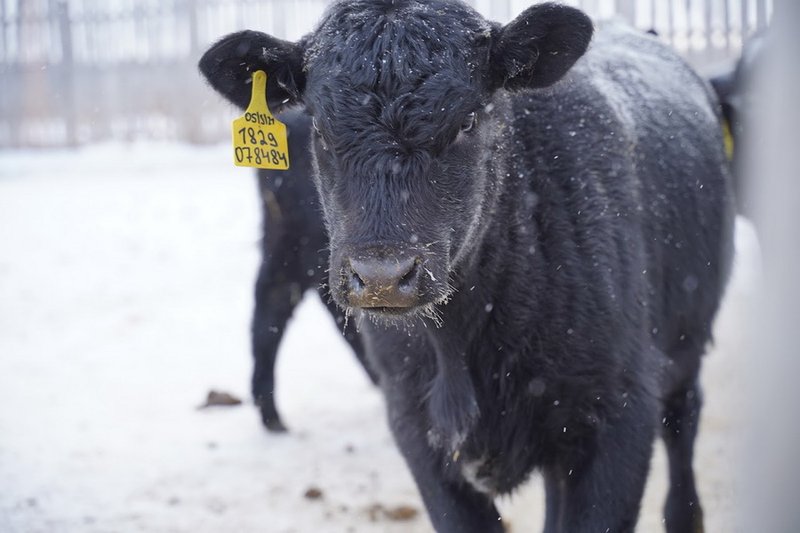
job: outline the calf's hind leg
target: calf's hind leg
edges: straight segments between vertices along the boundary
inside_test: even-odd
[[[702,510],[696,490],[694,474],[692,464],[695,438],[697,434],[702,401],[701,391],[696,373],[688,385],[680,387],[667,398],[664,405],[662,435],[666,445],[669,465],[670,486],[664,512],[667,533],[700,533],[704,531]]]

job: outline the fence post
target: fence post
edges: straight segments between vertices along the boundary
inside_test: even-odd
[[[198,18],[196,2],[191,0],[185,0],[184,5],[187,12],[187,23],[189,27],[189,49],[190,57],[195,58],[199,48],[198,23]]]
[[[657,31],[657,24],[656,17],[657,19],[656,13],[657,13],[655,0],[650,0],[649,4],[650,4],[649,14],[650,18],[651,29]]]
[[[272,10],[273,18],[271,22],[273,30],[278,38],[286,39],[288,35],[288,31],[287,18],[290,16],[288,12],[290,8],[286,3],[279,0],[273,0],[272,5]],[[240,4],[239,9],[239,15],[241,18],[244,6]],[[279,15],[275,16],[277,12]]]
[[[6,9],[5,0],[0,0],[0,59],[3,63],[7,63],[9,58],[8,55],[6,36]]]
[[[17,44],[16,48],[17,54],[17,60],[21,63],[23,58],[24,42],[25,32],[23,22],[25,19],[29,9],[23,0],[17,0],[16,13],[16,36]]]
[[[512,16],[511,0],[504,0],[497,2],[497,1],[492,3],[493,8],[496,8],[494,16],[494,20],[501,20],[504,24],[509,22]]]
[[[724,33],[725,47],[726,53],[730,53],[731,49],[731,33],[732,29],[731,24],[731,16],[729,4],[727,1],[723,1],[724,17]]]
[[[741,30],[741,42],[742,46],[743,46],[749,33],[749,0],[742,0],[741,7]]]
[[[197,92],[192,91],[192,97],[178,106],[181,112],[179,117],[172,117],[176,124],[180,141],[197,144],[203,141],[202,120],[202,111],[197,104],[199,99]],[[187,71],[192,74],[196,84],[200,86],[200,79],[194,66],[199,59],[200,51],[199,19],[197,2],[193,0],[186,0],[180,5],[180,9],[185,10],[186,22],[189,27],[189,48],[188,63],[184,65],[179,59],[175,69],[181,71],[183,66],[188,67]]]
[[[635,25],[636,19],[636,4],[635,0],[616,0],[616,10],[617,14],[625,19],[630,25]]]
[[[692,8],[691,6],[692,0],[685,0],[684,8],[686,23],[685,37],[686,39],[686,53],[691,55],[693,47],[692,41],[694,34],[694,29],[692,25]]]
[[[77,120],[74,93],[74,64],[71,26],[68,5],[66,0],[55,0],[55,11],[58,23],[61,49],[61,71],[60,80],[62,84],[60,88],[62,97],[61,102],[66,128],[66,140],[67,146],[73,147],[77,145]]]
[[[766,0],[757,0],[756,7],[756,28],[759,30],[766,27],[768,22],[767,9],[767,4]]]
[[[599,12],[598,5],[598,0],[580,0],[580,8],[593,17],[597,17]]]
[[[704,44],[705,53],[707,58],[714,57],[715,50],[714,49],[713,39],[714,29],[712,23],[712,2],[709,0],[705,0],[703,4]]]

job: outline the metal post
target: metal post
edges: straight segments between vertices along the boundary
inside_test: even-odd
[[[686,21],[686,30],[685,32],[687,48],[687,53],[691,53],[692,49],[692,39],[693,35],[692,18],[691,0],[685,0],[685,5],[684,5]]]
[[[6,43],[6,9],[5,0],[0,0],[0,58],[5,64],[9,60],[7,48]]]
[[[598,0],[582,0],[580,4],[581,4],[581,9],[593,17],[597,17],[599,13],[598,4]]]
[[[492,11],[491,13],[491,17],[493,20],[500,21],[503,23],[507,23],[511,18],[511,5],[510,7],[511,0],[502,0],[498,1],[492,2],[491,7]]]
[[[655,31],[657,31],[656,17],[656,0],[650,0],[650,19],[651,29]]]
[[[199,49],[198,26],[198,16],[196,2],[193,0],[187,0],[184,4],[186,10],[189,33],[189,49],[190,57],[195,58]]]
[[[759,30],[766,27],[768,22],[767,7],[767,0],[757,0],[756,5],[756,28]]]
[[[671,45],[675,46],[675,27],[674,0],[668,0],[668,27],[669,41]]]
[[[61,105],[66,126],[66,145],[73,147],[77,145],[77,121],[74,96],[74,64],[71,27],[67,0],[55,0],[55,11],[58,22],[61,50],[61,71],[60,80],[62,84],[60,88],[61,94]]]
[[[288,32],[288,25],[287,20],[290,10],[290,6],[279,0],[275,0],[271,3],[273,6],[273,18],[272,22],[275,35],[283,39],[287,38]]]
[[[629,24],[634,25],[636,20],[636,4],[635,0],[616,0],[616,13],[620,16],[624,18]]]
[[[741,43],[743,47],[749,33],[749,0],[742,0],[741,7]]]
[[[724,29],[725,49],[728,54],[731,49],[731,16],[729,2],[726,0],[723,2],[724,16]]]
[[[706,57],[710,57],[710,54],[713,53],[713,42],[712,11],[712,3],[710,0],[706,0],[703,5],[704,13],[704,45],[706,52]]]
[[[26,32],[25,21],[28,10],[28,5],[22,0],[17,0],[17,5],[16,12],[17,16],[16,33],[17,43],[16,50],[16,54],[18,62],[22,63],[24,55]]]

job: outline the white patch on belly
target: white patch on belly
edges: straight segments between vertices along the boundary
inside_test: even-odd
[[[482,459],[469,460],[462,463],[461,467],[461,471],[464,478],[473,488],[482,493],[493,496],[495,491],[488,478],[479,476],[479,471],[486,461]]]

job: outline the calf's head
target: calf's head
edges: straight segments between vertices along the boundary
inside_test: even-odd
[[[262,33],[246,31],[229,35],[210,48],[201,60],[200,69],[215,89],[242,108],[248,104],[251,72],[263,69],[268,75],[267,95],[274,112],[284,105],[303,104],[314,119],[312,150],[316,173],[315,178],[331,242],[330,291],[341,306],[363,308],[386,315],[423,310],[449,298],[451,274],[471,256],[489,222],[506,174],[502,147],[510,112],[506,92],[547,86],[559,80],[588,47],[593,25],[580,10],[546,3],[529,8],[505,27],[488,22],[462,2],[442,0],[341,0],[331,5],[316,30],[296,42],[286,42]]]

